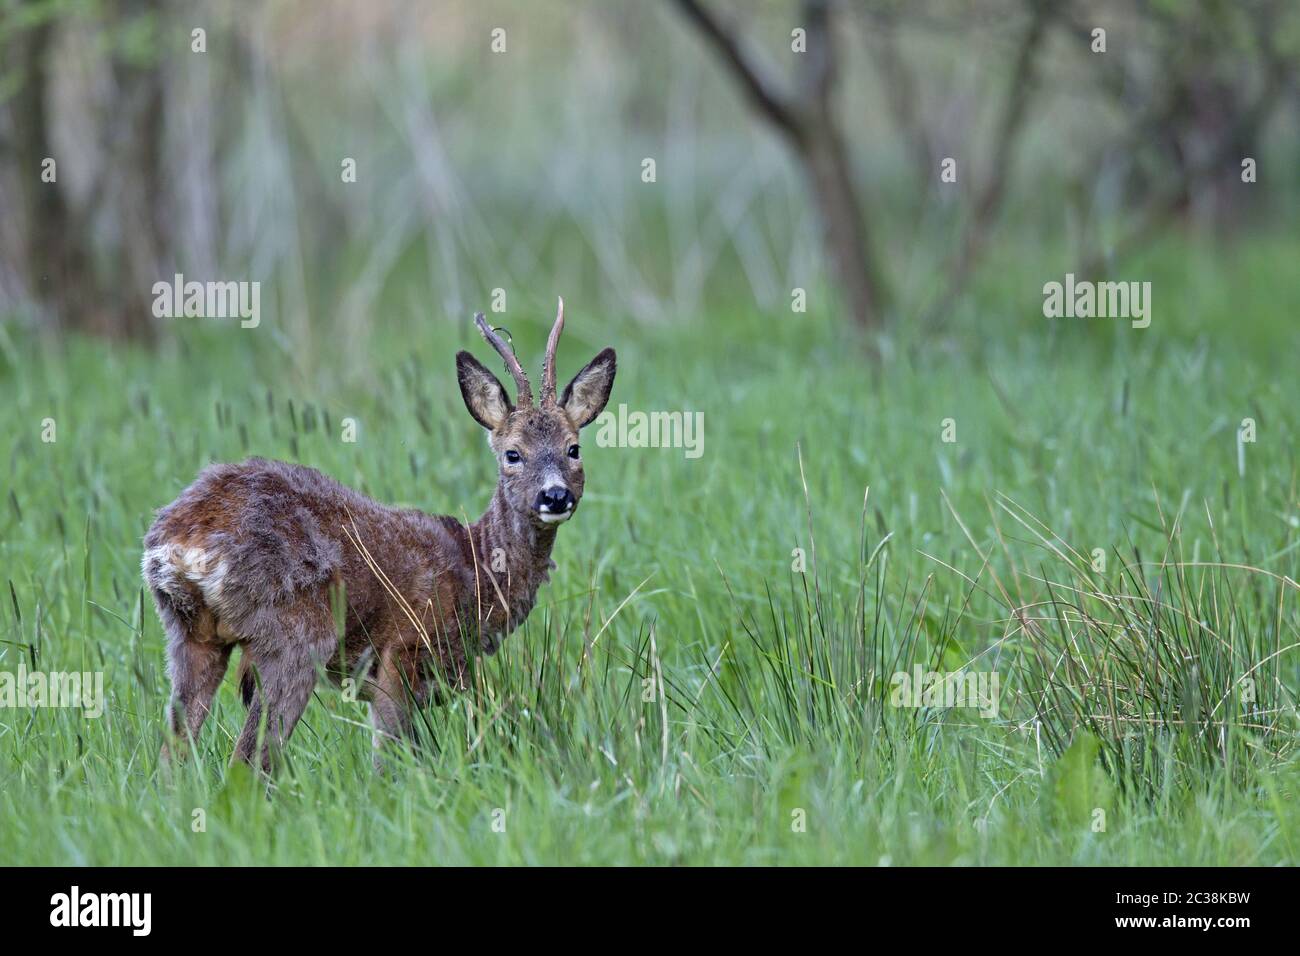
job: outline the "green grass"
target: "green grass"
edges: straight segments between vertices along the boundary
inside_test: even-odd
[[[194,760],[168,781],[157,763],[166,690],[161,628],[139,582],[139,541],[152,516],[208,461],[256,454],[304,461],[384,501],[476,518],[491,494],[494,466],[456,391],[451,354],[472,339],[469,321],[387,329],[362,353],[331,332],[293,349],[270,315],[256,332],[193,321],[157,353],[81,340],[52,345],[0,328],[0,400],[7,409],[0,528],[0,669],[103,670],[108,710],[96,721],[59,708],[0,710],[0,864],[412,863],[1272,864],[1295,861],[1300,842],[1295,706],[1300,685],[1300,514],[1296,491],[1295,288],[1293,238],[1224,253],[1194,246],[1154,255],[1131,273],[1155,282],[1155,321],[1143,332],[1107,320],[1046,322],[1037,289],[1065,270],[1043,262],[993,265],[941,337],[920,338],[901,320],[878,370],[822,309],[796,316],[734,311],[659,327],[588,315],[572,296],[561,375],[608,343],[620,350],[614,404],[705,412],[705,453],[584,446],[589,485],[579,517],[559,534],[558,568],[527,623],[480,670],[474,691],[425,714],[425,746],[374,776],[364,709],[321,684],[272,791],[226,765],[243,713],[228,678]],[[912,668],[996,670],[1002,684],[999,714],[891,705],[890,677]],[[539,357],[545,325],[509,317],[524,354]],[[1237,428],[1249,416],[1259,432],[1238,473]],[[343,417],[360,423],[357,444],[338,440]],[[807,574],[791,572],[793,548],[806,550]],[[40,441],[44,418],[56,420],[57,442]],[[943,419],[955,419],[956,443],[940,441]],[[511,307],[544,317],[543,301]]]

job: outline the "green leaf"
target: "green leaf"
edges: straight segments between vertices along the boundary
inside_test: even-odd
[[[1066,827],[1091,829],[1098,808],[1109,816],[1111,806],[1112,790],[1111,782],[1098,761],[1102,743],[1088,731],[1080,731],[1049,771],[1045,783],[1044,804],[1046,811],[1053,820]]]

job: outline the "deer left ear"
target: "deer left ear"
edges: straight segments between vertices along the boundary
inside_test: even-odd
[[[564,389],[559,404],[577,428],[582,428],[596,418],[605,407],[611,393],[616,371],[616,354],[612,348],[606,348],[581,370]]]

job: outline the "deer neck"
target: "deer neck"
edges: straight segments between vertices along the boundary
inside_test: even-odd
[[[532,608],[538,588],[546,581],[554,564],[550,559],[557,528],[539,526],[526,515],[507,505],[502,489],[498,486],[491,503],[483,515],[471,528],[477,564],[480,614],[485,631],[508,632],[522,622]]]

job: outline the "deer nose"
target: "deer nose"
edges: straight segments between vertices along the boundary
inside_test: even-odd
[[[566,513],[572,509],[575,503],[574,494],[566,487],[557,485],[544,489],[538,494],[535,506],[540,513],[560,514]]]

